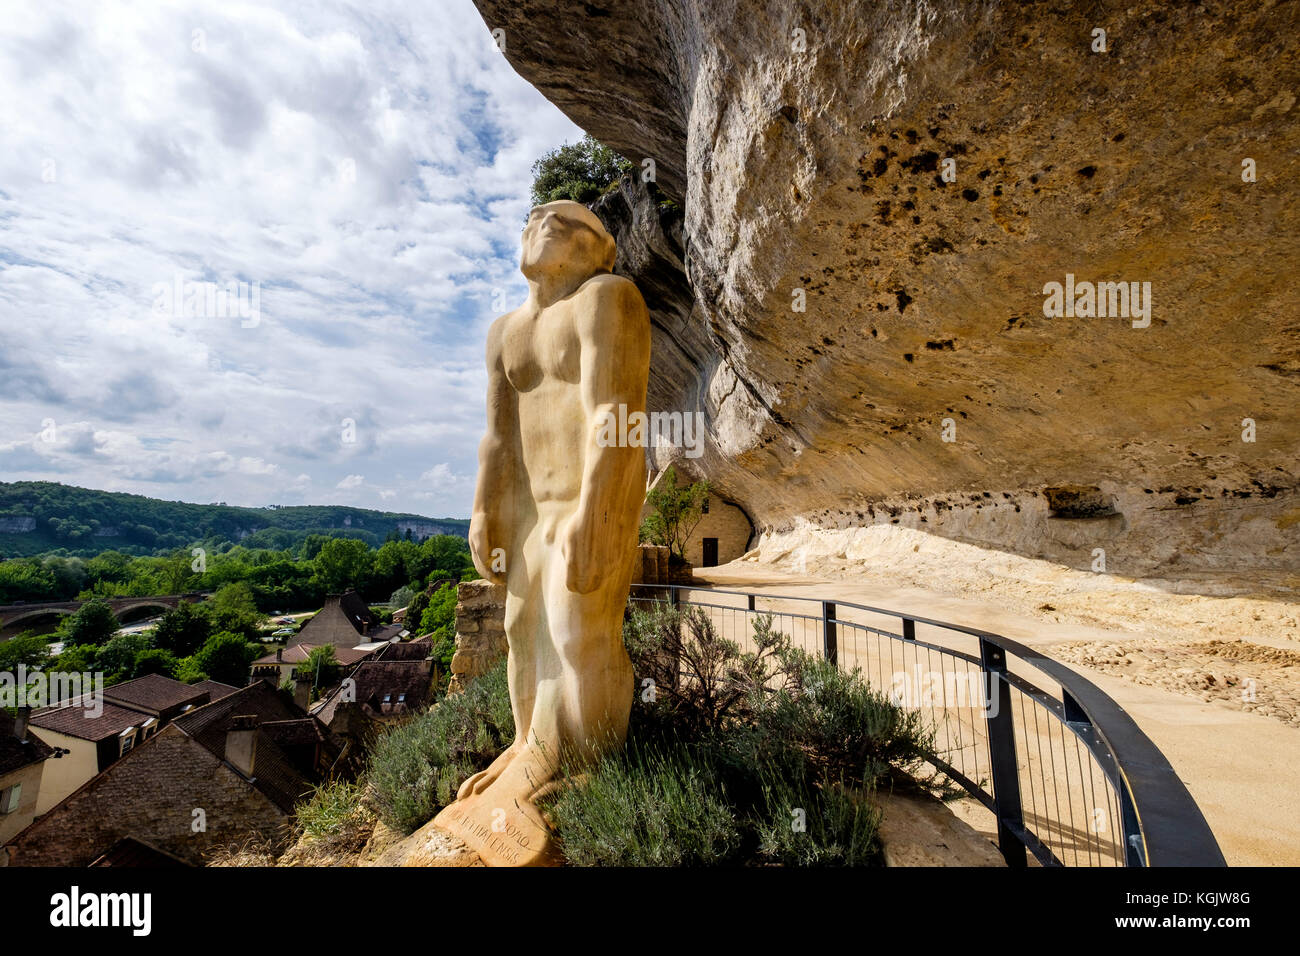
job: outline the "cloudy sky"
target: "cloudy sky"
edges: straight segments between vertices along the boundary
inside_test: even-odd
[[[467,516],[472,496],[476,447],[483,425],[482,341],[488,321],[525,294],[516,263],[533,161],[547,150],[582,134],[507,65],[470,0],[211,3],[24,0],[0,24],[0,480],[41,479],[170,499],[250,505],[340,503],[437,516]],[[208,297],[201,283],[244,292]]]

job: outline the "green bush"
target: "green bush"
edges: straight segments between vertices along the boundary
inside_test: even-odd
[[[755,713],[758,736],[785,741],[808,754],[822,776],[849,781],[852,785],[871,787],[884,779],[893,768],[912,773],[936,748],[933,728],[928,728],[919,712],[904,710],[864,681],[859,670],[845,672],[824,659],[805,655],[801,685],[794,689],[783,689],[773,693]]]
[[[491,671],[473,680],[463,693],[447,697],[413,720],[391,729],[378,738],[371,749],[367,779],[375,812],[387,826],[409,833],[421,826],[452,800],[465,779],[490,764],[514,739],[514,724],[510,704],[505,660]]]
[[[690,740],[751,718],[770,688],[797,686],[806,657],[797,654],[787,636],[772,629],[770,616],[759,617],[754,626],[756,650],[744,653],[736,642],[720,637],[704,609],[693,607],[679,608],[660,603],[645,610],[633,608],[624,626],[624,637],[640,693],[636,696],[631,720],[649,737],[654,726],[669,737]]]
[[[756,821],[760,856],[768,861],[789,866],[856,866],[871,865],[879,860],[880,850],[877,838],[881,812],[865,794],[855,793],[838,781],[813,785],[806,779],[791,779],[772,775],[765,793],[767,812]]]
[[[762,615],[754,623],[754,651],[719,637],[703,610],[660,605],[630,612],[623,631],[639,686],[624,752],[610,756],[556,796],[551,810],[566,858],[574,865],[697,865],[748,862],[803,866],[875,864],[881,859],[877,835],[880,816],[871,793],[899,772],[913,772],[934,749],[934,736],[919,716],[902,710],[864,681],[859,671],[844,672],[797,649]]]
[[[359,784],[343,781],[332,781],[315,788],[308,800],[296,806],[297,822],[308,836],[317,838],[337,836],[345,832],[353,822],[360,804],[361,788]]]
[[[682,750],[669,757],[632,752],[606,757],[576,785],[563,789],[549,808],[559,833],[559,841],[568,863],[577,866],[685,866],[716,865],[734,861],[741,848],[742,830],[707,763],[692,759],[688,751]]]

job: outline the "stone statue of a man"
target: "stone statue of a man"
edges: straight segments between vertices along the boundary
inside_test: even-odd
[[[484,771],[469,779],[434,822],[467,842],[490,866],[550,863],[555,851],[535,802],[557,786],[558,765],[579,766],[623,742],[633,693],[633,671],[622,641],[622,617],[631,578],[639,516],[645,489],[644,449],[638,444],[598,439],[610,417],[644,412],[650,353],[650,327],[645,303],[632,281],[611,274],[615,243],[594,213],[574,201],[557,201],[533,208],[523,233],[521,267],[530,287],[526,303],[492,323],[487,340],[487,431],[480,447],[479,472],[469,538],[475,566],[486,579],[505,584],[509,687],[517,734],[513,745]]]

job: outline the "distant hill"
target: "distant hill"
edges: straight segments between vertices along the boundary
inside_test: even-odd
[[[315,505],[253,508],[168,501],[130,494],[93,490],[49,482],[0,482],[0,557],[23,557],[61,549],[72,555],[90,556],[110,549],[137,555],[155,554],[200,544],[211,547],[225,540],[251,547],[282,549],[295,547],[310,534],[357,538],[377,547],[394,531],[403,534],[409,528],[415,541],[434,534],[468,535],[468,519],[435,519],[413,514],[384,512],[344,506]]]

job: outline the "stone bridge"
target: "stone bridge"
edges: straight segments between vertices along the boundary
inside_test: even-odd
[[[86,602],[76,600],[60,602],[24,603],[0,606],[0,637],[11,637],[40,620],[54,616],[61,617],[74,613]],[[148,608],[163,610],[177,607],[181,602],[196,602],[208,596],[206,592],[191,592],[184,594],[123,597],[107,599],[107,603],[119,619],[133,611]]]

